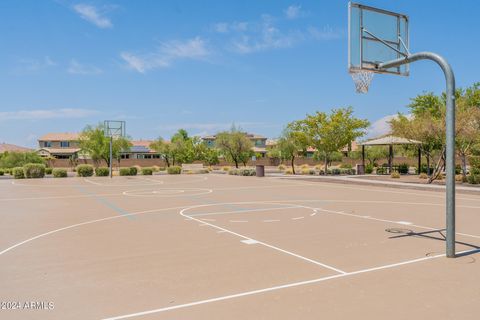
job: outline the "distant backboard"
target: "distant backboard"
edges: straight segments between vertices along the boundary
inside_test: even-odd
[[[377,69],[378,63],[394,60],[408,55],[409,51],[408,22],[408,16],[351,2],[349,4],[349,42],[348,65],[350,73],[362,71],[370,71],[378,73],[387,73],[408,76],[409,72],[408,64],[382,70]]]
[[[114,138],[125,137],[126,132],[125,127],[125,121],[109,120],[105,120],[104,123],[104,132],[105,136]]]

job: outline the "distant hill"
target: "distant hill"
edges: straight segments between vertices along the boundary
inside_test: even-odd
[[[28,148],[16,145],[4,143],[0,143],[0,153],[6,152],[7,151],[26,152],[33,151],[33,149]]]

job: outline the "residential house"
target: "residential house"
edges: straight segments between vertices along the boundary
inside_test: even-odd
[[[47,157],[52,157],[58,159],[68,159],[74,157],[78,157],[80,149],[79,144],[79,133],[49,133],[42,136],[38,139],[39,148],[37,152],[40,156]]]
[[[121,154],[121,159],[159,159],[162,157],[156,151],[150,148],[150,144],[154,141],[150,140],[133,140],[135,141],[130,141],[132,145],[128,151],[123,151]]]
[[[265,157],[267,150],[267,138],[263,136],[255,134],[247,133],[244,134],[252,141],[253,146],[252,151],[253,151],[258,154],[259,154],[263,157]],[[212,135],[208,136],[202,137],[202,139],[206,144],[209,147],[215,147],[215,145],[216,135]]]

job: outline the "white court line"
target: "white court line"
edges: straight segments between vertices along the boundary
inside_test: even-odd
[[[271,208],[253,209],[248,209],[246,210],[242,209],[234,211],[229,211],[213,212],[188,215],[192,217],[203,216],[217,215],[230,214],[232,213],[237,214],[255,212],[265,211],[274,210],[282,210],[296,208],[303,208],[303,206],[302,206],[294,205],[296,206],[278,207]],[[216,204],[211,204],[212,207]]]
[[[257,241],[253,239],[249,239],[245,240],[241,240],[242,243],[249,244],[249,245],[254,244],[258,244],[258,241]]]
[[[413,225],[413,223],[412,222],[404,221],[397,221],[398,224],[407,225]]]
[[[303,216],[299,217],[295,217],[291,219],[293,220],[297,220],[306,218]]]
[[[347,273],[346,272],[337,268],[306,257],[300,255],[280,248],[266,243],[264,242],[258,241],[259,244],[286,254],[314,264],[334,271],[341,274]],[[180,215],[187,217],[194,220],[198,222],[198,221],[202,222],[201,220],[194,217],[189,216],[184,213],[189,210],[201,207],[212,206],[212,204],[208,204],[206,205],[196,205],[185,208],[180,211]],[[223,230],[231,234],[247,240],[251,238],[243,235],[210,223],[206,223],[212,227],[219,230]],[[221,203],[213,205],[228,205],[237,204],[239,203]],[[271,203],[277,204],[279,203],[273,202],[268,202]],[[229,221],[232,222],[232,220]]]
[[[267,220],[263,220],[264,223],[278,222],[281,220],[274,219],[271,219]]]
[[[249,221],[245,220],[229,220],[229,222],[234,223],[246,223]]]
[[[20,246],[40,238],[59,232],[66,230],[71,229],[82,226],[99,222],[111,220],[116,219],[143,214],[152,213],[170,210],[176,210],[185,208],[185,206],[178,207],[174,207],[157,209],[141,211],[125,214],[112,216],[104,218],[86,221],[84,222],[75,224],[60,228],[44,233],[35,236],[15,244],[7,248],[0,252],[0,256]],[[191,218],[187,220],[192,220]]]
[[[228,295],[182,304],[134,313],[106,318],[102,320],[118,320],[136,317],[179,309],[180,309],[211,303],[227,300],[248,296],[251,296],[284,289],[318,283],[334,279],[348,277],[380,270],[389,269],[434,259],[440,258],[445,256],[445,253],[432,256],[424,257],[392,264],[385,265],[346,273],[323,277],[305,281],[296,282],[254,290]],[[477,252],[480,250],[477,249],[473,250],[469,250],[458,253],[460,254]]]

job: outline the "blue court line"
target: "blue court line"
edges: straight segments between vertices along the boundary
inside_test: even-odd
[[[130,213],[119,207],[114,204],[106,199],[102,197],[88,191],[83,187],[79,186],[75,186],[76,190],[77,189],[82,193],[88,195],[92,197],[98,202],[102,204],[116,212],[121,215],[124,216],[129,219],[135,219],[135,217],[128,214],[130,214]]]

